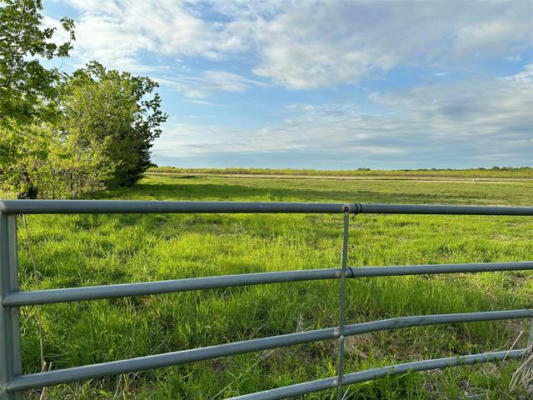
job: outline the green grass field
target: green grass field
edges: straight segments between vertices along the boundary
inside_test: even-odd
[[[167,167],[153,167],[149,169],[149,173],[154,174],[186,174],[209,175],[242,175],[265,176],[340,177],[351,178],[406,179],[463,179],[493,180],[504,179],[529,180],[533,179],[533,168],[529,167],[514,168],[506,167],[495,167],[492,169],[472,169],[464,170],[442,169],[396,170],[372,170],[363,168],[356,170],[327,170],[305,169],[280,169],[258,168],[226,168],[222,169],[210,168],[189,168]]]
[[[342,239],[342,215],[242,215],[117,215],[27,216],[30,239],[19,220],[20,275],[22,289],[50,288],[308,268],[340,267]],[[279,284],[45,306],[41,308],[45,359],[55,369],[338,325],[338,281],[319,281]],[[422,203],[533,205],[533,181],[472,182],[364,181],[350,180],[171,175],[147,177],[133,188],[102,193],[96,197],[108,199]],[[151,398],[156,399],[217,399],[335,375],[337,351],[336,341],[326,341],[86,382],[47,389],[48,398],[71,399]],[[433,263],[520,261],[533,259],[533,218],[521,217],[434,216],[394,216],[358,215],[350,223],[349,266]],[[533,308],[533,274],[526,272],[513,272],[388,278],[352,279],[347,281],[347,324],[406,315]],[[407,361],[503,349],[527,346],[529,322],[520,320],[421,327],[356,336],[346,341],[346,372]],[[520,362],[505,362],[398,376],[348,387],[347,399],[454,399],[477,395],[484,399],[526,399],[525,390],[509,390],[510,378]],[[37,307],[22,308],[23,359],[25,373],[40,371]],[[309,399],[330,399],[335,392],[324,392],[305,396]],[[32,257],[36,262],[37,276],[33,275]],[[26,395],[38,399],[38,391]]]

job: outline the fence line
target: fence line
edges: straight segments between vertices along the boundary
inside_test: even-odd
[[[9,214],[68,214],[97,213],[332,213],[345,213],[347,208],[350,213],[355,214],[363,213],[380,214],[429,214],[452,215],[494,215],[527,216],[533,215],[533,207],[481,206],[431,205],[368,204],[360,203],[312,203],[280,202],[214,202],[166,201],[82,200],[0,200],[0,213]]]
[[[288,334],[192,349],[134,358],[126,360],[106,362],[87,366],[74,367],[47,372],[36,373],[18,377],[9,384],[8,389],[14,391],[32,389],[85,379],[91,379],[111,375],[138,371],[218,358],[233,355],[259,351],[323,340],[339,339],[339,328],[326,328],[317,330]],[[533,310],[510,310],[488,312],[430,315],[403,317],[346,325],[344,336],[351,336],[378,331],[398,329],[417,326],[424,326],[441,324],[533,318]]]
[[[337,387],[338,399],[342,398],[342,386],[411,371],[419,371],[468,364],[520,358],[528,349],[520,349],[419,361],[344,374],[344,337],[371,332],[437,324],[510,319],[533,318],[533,309],[411,316],[345,325],[345,287],[347,278],[379,277],[428,274],[492,272],[496,271],[533,270],[533,261],[498,263],[421,265],[373,267],[351,267],[346,264],[350,214],[370,213],[389,214],[492,215],[533,216],[533,207],[495,207],[473,206],[417,205],[303,203],[189,202],[104,201],[84,200],[80,201],[4,200],[0,205],[0,400],[21,399],[21,391],[75,381],[149,369],[328,339],[338,339],[338,376],[288,386],[238,397],[240,399],[277,399]],[[273,272],[204,277],[162,281],[29,291],[19,291],[18,286],[18,275],[16,215],[22,213],[41,214],[106,213],[344,213],[341,268]],[[337,327],[294,333],[115,361],[25,375],[22,374],[20,335],[20,307],[33,305],[132,296],[146,295],[249,285],[315,280],[339,279],[339,323]],[[533,322],[529,339],[533,342]]]
[[[342,269],[334,268],[327,269],[316,269],[227,275],[160,281],[104,285],[70,288],[27,291],[12,291],[5,296],[2,302],[3,306],[17,306],[40,305],[63,302],[84,301],[119,297],[138,296],[232,287],[262,284],[284,283],[300,281],[339,279]],[[533,261],[527,262],[454,264],[438,264],[403,266],[360,267],[347,267],[346,278],[376,277],[430,274],[449,274],[453,273],[511,271],[528,270],[533,269]]]
[[[343,385],[353,384],[373,380],[384,377],[397,375],[413,371],[424,371],[449,367],[489,362],[500,361],[507,359],[519,359],[525,355],[525,350],[512,350],[508,351],[491,352],[473,355],[451,357],[429,360],[411,362],[351,373],[344,375],[343,381]],[[335,378],[327,378],[283,387],[266,391],[230,398],[234,400],[267,400],[278,399],[320,391],[335,388],[337,383]]]

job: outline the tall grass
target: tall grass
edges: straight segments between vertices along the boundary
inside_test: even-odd
[[[342,215],[161,215],[101,215],[27,216],[32,239],[28,251],[25,231],[19,233],[21,287],[25,289],[49,288],[182,278],[187,277],[339,266],[342,241]],[[338,281],[320,281],[221,289],[156,296],[51,305],[42,307],[45,357],[54,369],[338,325]],[[491,183],[379,181],[368,182],[320,180],[158,176],[147,178],[133,188],[101,193],[98,198],[173,200],[356,201],[361,202],[487,204],[525,205],[533,203],[533,184],[528,182]],[[349,261],[350,266],[533,260],[533,221],[526,217],[428,216],[395,216],[357,215],[350,224]],[[50,398],[80,399],[137,398],[207,399],[222,398],[336,374],[336,342],[327,341],[220,359],[50,388]],[[347,323],[407,315],[523,308],[533,306],[533,281],[531,272],[512,272],[410,277],[352,279],[347,282]],[[508,348],[528,326],[527,321],[502,321],[422,327],[362,335],[347,340],[346,371],[354,371],[403,361]],[[405,375],[349,387],[350,399],[453,399],[479,394],[486,398],[526,398],[525,392],[507,387],[517,361]],[[24,371],[28,373],[40,371],[38,328],[35,307],[25,307],[22,311]],[[36,260],[40,284],[34,282],[29,250]],[[314,399],[330,398],[334,393],[324,392],[307,396]],[[527,338],[524,332],[516,345],[524,347]],[[26,397],[39,396],[35,391]]]

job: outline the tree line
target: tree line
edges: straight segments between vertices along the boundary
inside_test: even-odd
[[[14,194],[18,198],[76,198],[104,188],[131,185],[138,181],[150,164],[150,150],[154,140],[161,135],[161,126],[168,117],[161,109],[161,97],[154,91],[159,85],[147,77],[135,76],[129,73],[108,69],[94,60],[68,75],[57,68],[45,67],[51,61],[70,56],[75,38],[74,21],[67,18],[61,19],[61,27],[68,35],[68,41],[59,45],[54,39],[55,28],[42,27],[41,0],[0,0],[0,190]]]

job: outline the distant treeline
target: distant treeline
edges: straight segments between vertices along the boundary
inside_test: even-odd
[[[259,168],[183,168],[164,166],[155,166],[148,169],[148,172],[157,173],[200,174],[210,174],[229,175],[233,174],[252,175],[284,175],[317,176],[386,176],[394,177],[396,176],[439,177],[476,178],[488,178],[492,177],[507,178],[520,178],[533,179],[533,167],[503,167],[495,166],[491,168],[451,169],[423,169],[377,170],[373,170],[369,168],[361,168],[354,170],[326,170],[304,169],[281,169]]]

